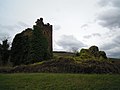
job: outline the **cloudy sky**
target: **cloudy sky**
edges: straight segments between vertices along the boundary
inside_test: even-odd
[[[43,17],[45,23],[49,23],[53,25],[53,46],[54,50],[60,50],[69,51],[77,49],[86,48],[90,47],[92,45],[97,45],[100,49],[101,50],[105,51],[109,57],[113,57],[120,58],[120,19],[120,0],[1,0],[0,3],[0,38],[7,37],[7,36],[11,37],[11,39],[18,33],[24,30],[29,27],[31,28],[35,23],[35,22],[38,18]]]

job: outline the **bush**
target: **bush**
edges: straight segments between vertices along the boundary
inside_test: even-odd
[[[88,49],[81,49],[80,54],[81,59],[85,59],[84,60],[88,59],[91,60],[89,59],[98,60],[103,60],[107,59],[106,53],[103,51],[99,51],[99,48],[96,46],[92,46]]]

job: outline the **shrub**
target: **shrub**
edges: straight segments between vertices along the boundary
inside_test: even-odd
[[[84,60],[88,59],[91,60],[89,59],[99,60],[103,60],[107,59],[106,53],[103,51],[99,51],[99,48],[96,46],[92,46],[88,49],[81,49],[80,54],[81,59],[85,59]]]

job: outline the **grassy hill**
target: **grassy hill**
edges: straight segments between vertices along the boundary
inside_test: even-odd
[[[55,56],[62,57],[60,56],[64,57],[68,57],[71,56],[71,57],[75,55],[75,54],[71,52],[59,51],[53,51],[53,55]]]
[[[25,65],[21,65],[13,67],[8,68],[6,67],[0,67],[0,73],[17,73],[15,72],[19,73],[23,72],[32,73],[37,72],[41,73],[42,72],[47,73],[45,72],[54,73],[90,73],[103,74],[104,73],[109,74],[107,73],[112,74],[120,74],[120,60],[113,59],[109,58],[111,59],[97,59],[99,60],[92,58],[90,60],[88,59],[82,59],[81,57],[77,56],[76,57],[74,53],[66,52],[55,52],[53,53],[54,57],[52,59],[44,61],[31,64]]]
[[[59,57],[61,58],[45,61],[44,61],[32,64],[26,65],[22,65],[10,68],[0,68],[0,73],[17,73],[15,72],[19,73],[23,72],[32,73],[37,72],[41,73],[42,72],[47,73],[45,72],[54,73],[91,73],[104,74],[102,73],[106,74],[104,73],[108,74],[106,73],[113,74],[119,74],[120,72],[120,64],[115,63],[108,60],[80,60],[68,57]]]
[[[120,75],[116,75],[102,74],[60,74],[42,73],[28,73],[30,74],[22,73],[19,73],[15,74],[0,74],[0,90],[120,90]]]

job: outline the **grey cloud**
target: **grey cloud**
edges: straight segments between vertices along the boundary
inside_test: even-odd
[[[102,35],[98,33],[94,33],[91,35],[100,37]]]
[[[102,26],[107,28],[111,30],[109,33],[110,35],[110,37],[109,36],[105,35],[110,38],[108,39],[110,40],[104,42],[104,43],[101,47],[102,49],[106,51],[108,56],[111,57],[116,57],[120,58],[120,39],[119,41],[120,37],[119,31],[120,29],[120,0],[99,0],[98,4],[100,5],[100,9],[101,8],[104,10],[100,12],[97,17],[97,22]]]
[[[117,43],[115,44],[120,45],[120,35],[118,36],[117,36],[113,39],[114,43]]]
[[[61,26],[59,25],[55,25],[53,26],[54,30],[60,30],[61,28]]]
[[[109,4],[108,0],[98,0],[98,5],[103,6],[105,6]]]
[[[31,27],[29,25],[21,21],[19,21],[18,24],[19,26],[26,27]]]
[[[92,37],[100,37],[102,35],[98,33],[94,33],[90,35],[82,36],[86,39],[88,39]]]
[[[106,27],[110,29],[116,28],[120,28],[120,0],[99,0],[98,4],[107,9],[99,13],[98,18],[97,16],[98,23],[104,27]]]
[[[17,24],[13,25],[4,25],[0,24],[0,29],[3,31],[12,31],[17,29],[21,29],[21,27],[29,27],[29,25],[28,25],[23,22],[19,21]]]
[[[112,50],[115,46],[116,48],[116,42],[115,44],[112,40],[111,42],[105,43],[103,43],[105,44],[101,46],[101,50],[102,49],[106,51]],[[117,45],[117,47],[118,47],[118,46]]]
[[[86,39],[88,39],[92,37],[92,35],[91,35],[82,36]]]
[[[105,41],[108,42],[102,45],[104,46],[101,46],[101,49],[105,50],[107,53],[109,57],[115,57],[120,58],[120,42],[119,38],[120,40],[120,35],[115,36],[111,41]]]
[[[82,27],[79,27],[83,30],[87,30],[88,29],[90,24],[87,23],[80,26]]]
[[[6,39],[9,39],[10,37],[11,36],[7,33],[0,33],[0,40],[2,41]]]
[[[104,7],[108,6],[115,7],[120,7],[120,0],[98,0],[98,4],[103,7],[104,5]]]
[[[106,45],[105,43],[103,47],[100,48],[105,51],[107,53],[108,57],[120,58],[120,47],[115,45],[114,43],[110,43],[108,46],[108,44]],[[117,49],[116,50],[116,48],[117,48]]]
[[[14,29],[19,27],[15,25],[11,26],[13,25],[4,25],[0,24],[0,29],[4,31],[5,30],[14,30]]]
[[[112,52],[108,55],[111,57],[116,58],[120,58],[120,51],[118,50],[117,52],[117,50],[114,52]],[[119,49],[120,49],[120,48],[119,47]]]
[[[69,51],[78,50],[78,49],[83,47],[86,46],[85,44],[78,40],[72,35],[63,35],[59,41],[56,43],[64,49]]]
[[[13,38],[14,38],[15,34],[25,29],[27,29],[25,28],[29,26],[23,22],[19,21],[18,23],[11,25],[6,25],[0,24],[0,38],[4,39],[6,36],[7,38],[10,37],[12,38],[9,38],[11,42]]]
[[[88,24],[84,24],[81,26],[81,28],[85,28],[89,26]]]
[[[120,28],[120,9],[108,9],[110,10],[103,11],[101,15],[100,13],[97,18],[98,19],[98,23],[104,27],[106,27],[110,29],[115,28]]]

